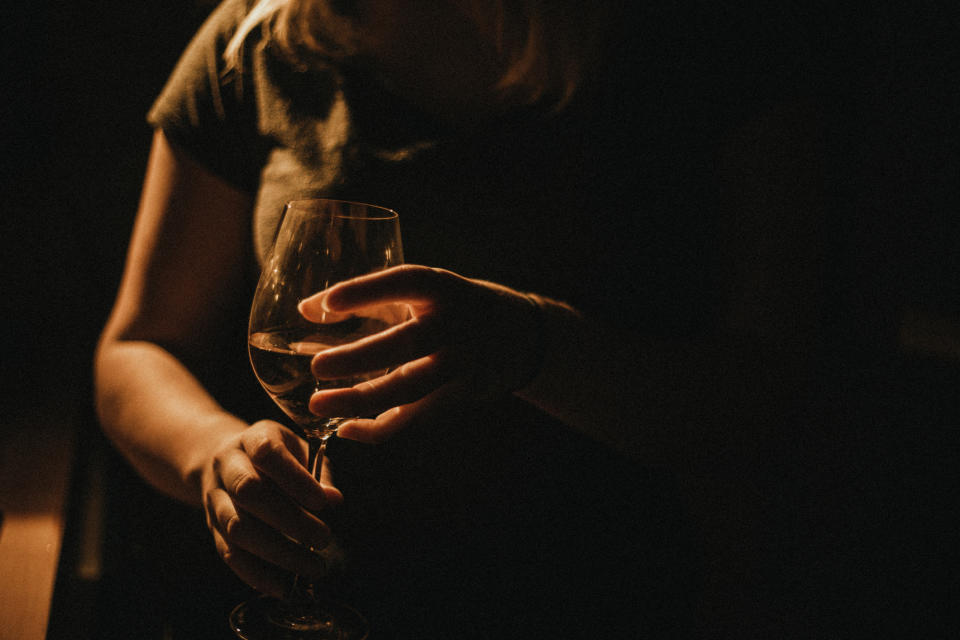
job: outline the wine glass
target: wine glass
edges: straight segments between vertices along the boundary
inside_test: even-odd
[[[252,303],[248,331],[248,346],[252,367],[262,386],[293,423],[294,430],[309,443],[308,467],[318,480],[327,441],[336,433],[340,424],[353,417],[321,418],[308,411],[310,395],[321,388],[347,387],[386,373],[376,370],[350,379],[317,381],[309,368],[313,355],[326,348],[351,342],[405,320],[409,316],[405,305],[389,304],[348,314],[328,313],[318,322],[309,322],[298,312],[299,301],[338,282],[403,263],[398,215],[392,210],[365,204],[327,199],[305,199],[287,203],[274,245],[262,272]],[[358,611],[321,595],[322,585],[298,575],[287,597],[281,600],[259,597],[240,605],[231,613],[230,622],[235,634],[247,640],[278,638],[293,640],[359,640],[367,636],[367,624]]]

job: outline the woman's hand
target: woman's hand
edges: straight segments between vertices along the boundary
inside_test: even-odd
[[[203,503],[208,528],[212,532],[217,550],[225,562],[242,580],[263,593],[280,597],[291,587],[292,574],[317,575],[325,570],[324,562],[313,550],[323,549],[332,541],[328,527],[312,513],[342,501],[342,495],[332,484],[327,461],[322,465],[322,482],[317,482],[306,468],[307,444],[291,431],[278,423],[265,420],[254,424],[239,434],[226,439],[204,467],[201,482]]]
[[[337,435],[365,442],[380,442],[413,423],[464,399],[482,398],[516,390],[529,383],[538,368],[543,349],[540,310],[532,298],[500,285],[466,278],[447,271],[415,265],[403,265],[339,283],[302,301],[299,309],[306,319],[321,323],[324,318],[386,304],[408,304],[412,318],[377,334],[317,353],[312,362],[313,374],[319,379],[339,379],[392,367],[391,373],[348,388],[317,391],[311,398],[310,411],[325,417],[377,415],[375,419],[357,419],[343,423]]]

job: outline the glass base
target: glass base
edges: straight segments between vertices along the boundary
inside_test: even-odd
[[[229,617],[231,628],[238,637],[244,640],[365,640],[368,636],[368,623],[356,610],[336,602],[324,601],[317,604],[318,615],[311,619],[286,619],[278,609],[279,600],[266,597],[259,597],[240,604],[231,613]]]

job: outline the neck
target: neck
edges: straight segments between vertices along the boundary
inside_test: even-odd
[[[457,10],[443,3],[377,3],[377,10],[363,17],[366,35],[363,46],[392,90],[409,102],[441,119],[472,119],[492,116],[510,107],[496,87],[505,70],[493,45],[487,42],[477,25]]]

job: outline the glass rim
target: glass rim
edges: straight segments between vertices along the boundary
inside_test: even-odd
[[[381,213],[372,215],[363,216],[351,215],[337,212],[329,214],[333,217],[344,219],[377,220],[391,220],[398,219],[399,215],[395,210],[382,206],[359,201],[330,198],[317,197],[315,198],[299,198],[287,201],[284,206],[285,210],[300,208],[298,205],[302,205],[313,202],[323,202],[344,205],[349,205],[368,208]]]

